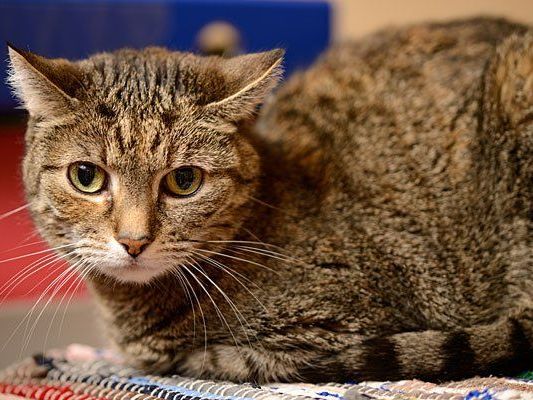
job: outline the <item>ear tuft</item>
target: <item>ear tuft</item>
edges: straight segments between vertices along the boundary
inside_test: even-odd
[[[8,76],[8,82],[17,98],[21,101],[24,108],[32,115],[43,117],[50,117],[62,115],[66,111],[71,110],[84,95],[84,89],[82,81],[82,73],[75,65],[64,59],[47,59],[31,52],[18,49],[7,42],[10,61]]]
[[[260,53],[249,54],[228,59],[220,60],[219,69],[224,78],[229,94],[206,105],[207,109],[229,120],[236,121],[242,120],[254,114],[259,106],[280,80],[283,74],[282,63],[285,51],[281,49],[276,49],[271,51]]]

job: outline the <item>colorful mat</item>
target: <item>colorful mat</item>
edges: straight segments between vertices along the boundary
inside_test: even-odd
[[[432,399],[453,400],[457,399],[476,400],[510,400],[533,399],[533,373],[527,373],[518,378],[477,378],[443,384],[435,384],[414,380],[408,380],[396,382],[368,382],[341,384],[276,384],[260,386],[252,384],[241,385],[225,382],[206,381],[175,376],[167,377],[143,375],[134,369],[122,366],[119,361],[111,352],[98,350],[78,345],[72,345],[64,352],[51,352],[45,356],[36,356],[0,372],[0,399],[20,400],[24,398],[38,400],[120,400],[124,399],[141,400],[159,399],[174,400],[244,400],[259,399],[300,400],[311,399],[334,400],[350,399],[355,400],[376,399],[397,400]]]

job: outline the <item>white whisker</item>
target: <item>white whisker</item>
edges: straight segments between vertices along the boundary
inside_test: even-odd
[[[27,348],[35,330],[40,319],[47,307],[57,294],[59,291],[72,275],[76,271],[75,269],[79,261],[70,266],[51,282],[43,294],[48,293],[53,287],[53,290],[45,304],[41,309],[38,315],[31,326],[22,347],[21,352],[21,356],[23,351]],[[32,309],[28,318],[27,323],[28,321],[27,328],[28,328],[29,321],[33,313],[36,309],[36,307],[44,297],[41,296]]]
[[[15,328],[10,336],[2,346],[2,351],[9,344],[15,335],[26,321],[29,323],[29,319],[42,299],[46,296],[53,286],[63,275],[68,269],[57,277],[48,285],[32,307]],[[61,257],[60,259],[54,261],[54,263],[61,261]],[[25,331],[29,328],[27,323]],[[24,347],[21,350],[21,356]]]
[[[79,267],[84,264],[83,260],[79,260],[78,266],[72,269],[72,272],[66,276],[61,283],[56,289],[54,293],[50,296],[50,300],[54,298],[61,289],[67,284],[70,279],[75,278],[70,284],[61,298],[56,307],[51,319],[45,336],[43,348],[43,353],[45,353],[48,340],[54,321],[64,299],[68,295],[69,291],[76,282],[79,277],[77,274]],[[36,325],[40,317],[39,315],[34,325]]]
[[[230,326],[214,300],[208,291],[197,277],[184,265],[180,266],[191,275],[208,297],[213,305],[219,319],[227,328],[232,337],[237,349],[239,349],[239,343],[236,338]],[[191,263],[187,262],[188,265],[192,267]]]
[[[250,264],[258,266],[264,268],[269,271],[278,275],[280,273],[262,264],[249,260],[219,252],[216,252],[204,249],[196,249],[196,251],[200,251],[211,254],[232,259]]]
[[[23,210],[29,207],[29,204],[26,204],[0,215],[0,220],[2,220]]]
[[[202,363],[200,370],[200,375],[201,375],[205,366],[207,355],[207,328],[206,324],[205,317],[201,304],[196,294],[192,285],[187,278],[185,274],[184,274],[177,268],[173,268],[173,271],[175,271],[177,276],[182,278],[186,287],[190,288],[190,291],[194,297],[197,304],[198,305],[202,320],[204,333],[204,351]],[[191,304],[193,311],[194,316],[194,306],[191,299]],[[189,291],[189,289],[186,290]]]
[[[242,283],[235,275],[237,275],[260,290],[262,289],[247,277],[235,270],[215,260],[198,253],[194,252],[192,253],[200,257],[205,261],[216,267],[221,270],[227,273],[248,292],[260,305],[264,310],[264,311],[268,313],[268,311],[266,307],[247,286]]]
[[[75,253],[75,250],[69,252],[64,255],[51,254],[47,255],[31,264],[18,273],[4,285],[3,285],[1,289],[0,294],[1,296],[7,289],[11,288],[3,297],[0,301],[1,302],[8,298],[9,296],[18,285],[29,278],[29,277],[50,266],[50,265],[54,265],[58,262]],[[27,292],[26,294],[30,293],[34,290],[42,283],[48,278],[46,277],[42,279]],[[60,266],[55,268],[53,272],[54,273],[60,268]],[[12,282],[11,283],[4,288],[8,282]],[[37,263],[36,265],[32,266],[33,263]],[[19,275],[19,277],[15,279]]]
[[[260,249],[248,246],[234,246],[234,248],[235,248],[257,254],[266,256],[283,261],[287,261],[297,263],[301,263],[301,261],[292,257],[276,252],[271,251],[263,249]]]
[[[44,240],[40,240],[38,241],[37,241],[20,245],[3,251],[0,254],[4,254],[18,249],[34,245],[44,243],[46,242]]]
[[[250,348],[252,347],[248,335],[246,328],[245,328],[241,319],[242,318],[249,328],[249,325],[246,319],[242,314],[235,304],[223,290],[202,270],[200,266],[194,258],[189,257],[195,265],[188,264],[193,268],[205,277],[217,290],[223,297],[230,306],[241,326],[244,333],[249,344]]]
[[[234,240],[209,240],[205,241],[201,241],[204,243],[212,243],[233,244],[258,244],[266,247],[270,247],[279,249],[283,250],[283,248],[279,246],[259,241]]]
[[[4,263],[21,259],[33,256],[54,251],[60,249],[68,247],[76,246],[79,244],[67,244],[65,245],[59,246],[52,248],[39,251],[23,255],[10,258],[2,260],[0,260],[0,263]]]
[[[84,282],[85,279],[91,271],[93,267],[92,263],[88,262],[88,263],[81,266],[82,270],[78,278],[78,282],[72,291],[65,307],[64,310],[59,327],[58,335],[60,338],[63,327],[67,311],[74,296],[77,292],[80,287]]]
[[[252,196],[246,196],[251,200],[257,202],[257,203],[267,207],[281,212],[287,215],[294,215],[282,209],[276,206],[270,204],[262,200],[256,198]]]
[[[19,284],[30,276],[36,273],[46,267],[46,263],[51,259],[56,258],[56,254],[48,254],[34,261],[19,271],[3,284],[0,288],[0,297],[7,290],[11,289],[6,295],[5,297],[0,300],[0,302],[6,299]]]

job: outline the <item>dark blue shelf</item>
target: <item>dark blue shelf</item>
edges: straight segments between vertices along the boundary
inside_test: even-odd
[[[295,69],[307,66],[328,45],[330,38],[330,5],[325,1],[226,0],[60,0],[0,0],[0,39],[11,42],[16,46],[50,57],[63,57],[71,59],[80,59],[96,52],[126,47],[140,48],[151,45],[158,45],[178,50],[195,50],[195,43],[198,31],[207,24],[214,21],[226,21],[235,26],[242,34],[244,50],[248,52],[259,51],[280,47],[287,49],[285,66],[288,73]],[[10,110],[15,104],[5,83],[7,48],[3,48],[4,54],[0,61],[0,109]]]

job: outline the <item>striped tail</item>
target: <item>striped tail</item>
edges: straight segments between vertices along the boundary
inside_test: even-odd
[[[389,336],[366,338],[356,348],[346,349],[341,353],[326,355],[310,362],[310,366],[298,372],[299,377],[305,380],[323,382],[327,380],[344,381],[420,379],[435,382],[462,379],[478,375],[504,375],[511,376],[533,368],[533,309],[529,309],[491,324],[472,326],[461,330],[447,331],[438,331],[432,330],[394,334]]]

